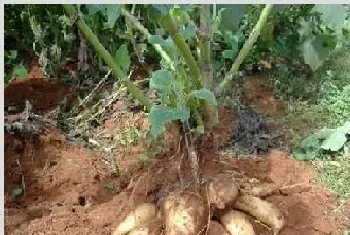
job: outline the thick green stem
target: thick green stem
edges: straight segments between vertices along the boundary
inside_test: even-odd
[[[76,18],[78,16],[74,6],[70,5],[63,4],[62,6],[68,15],[76,20],[75,22],[77,26],[86,38],[93,46],[97,53],[106,63],[113,71],[114,76],[122,82],[126,87],[129,93],[131,93],[135,99],[136,99],[144,106],[149,112],[152,106],[152,103],[149,98],[146,97],[143,93],[137,86],[127,79],[127,77],[122,71],[111,55],[104,47],[99,41],[95,34],[92,31],[85,23],[82,19]]]
[[[253,46],[257,39],[260,34],[261,30],[265,24],[270,13],[273,7],[273,4],[267,4],[260,14],[260,17],[257,23],[253,29],[248,39],[243,46],[238,55],[238,56],[229,72],[225,78],[219,85],[216,92],[219,94],[224,90],[225,85],[229,84],[238,73],[239,68],[241,64]]]
[[[211,62],[211,47],[212,33],[210,11],[210,5],[206,4],[202,4],[200,14],[200,37],[203,45],[201,49],[201,54],[200,58],[201,58],[200,66],[203,84],[204,88],[206,88],[211,91],[213,87],[213,70]],[[217,107],[209,104],[208,102],[204,102],[203,109],[203,114],[205,122],[205,127],[210,129],[218,123],[218,114]]]
[[[177,47],[181,52],[188,66],[193,79],[199,79],[200,77],[200,71],[197,63],[192,55],[191,51],[188,45],[179,31],[175,23],[173,17],[169,14],[171,13],[167,13],[163,18],[163,22],[174,42]]]
[[[137,29],[142,33],[149,38],[151,35],[147,29],[131,14],[126,10],[124,9],[122,9],[122,15]],[[164,60],[170,67],[174,72],[175,70],[174,64],[168,55],[163,49],[162,46],[161,46],[157,44],[152,44],[155,49],[161,56]]]

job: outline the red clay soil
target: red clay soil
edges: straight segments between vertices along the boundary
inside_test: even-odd
[[[51,131],[37,139],[27,140],[19,139],[9,135],[5,136],[5,192],[6,234],[110,234],[111,228],[119,223],[135,204],[143,202],[153,202],[162,198],[170,191],[180,188],[178,166],[176,158],[169,159],[169,155],[154,161],[149,166],[131,175],[112,179],[109,167],[98,154],[82,148],[72,146],[58,133]],[[249,179],[256,179],[260,184],[280,188],[265,199],[276,204],[286,217],[287,225],[280,235],[302,234],[306,235],[327,234],[338,234],[337,232],[350,226],[350,221],[345,219],[347,215],[337,215],[331,210],[337,198],[324,188],[310,184],[311,177],[304,168],[303,164],[289,157],[285,153],[274,151],[268,158],[230,159],[225,159],[215,155],[206,156],[203,173],[204,177],[209,177],[221,172],[232,174],[241,173]],[[17,199],[11,195],[12,190],[21,186],[20,169],[17,164],[17,160],[21,164],[27,195]],[[265,227],[254,223],[257,234],[267,235],[272,233]],[[110,192],[103,187],[107,183],[112,183],[116,186],[114,191]],[[184,177],[184,183],[188,176],[185,169],[179,173]]]
[[[281,105],[275,98],[273,94],[273,90],[268,84],[267,77],[263,75],[259,75],[261,76],[256,76],[248,77],[246,81],[243,86],[243,93],[242,104],[256,107],[258,111],[266,115],[271,115],[275,114],[282,109]]]
[[[4,99],[5,106],[15,104],[19,105],[23,103],[27,100],[33,104],[36,113],[42,114],[57,107],[57,104],[68,94],[70,94],[68,102],[72,102],[67,104],[72,106],[76,97],[72,95],[73,87],[69,87],[64,85],[57,82],[57,80],[47,79],[44,80],[37,64],[34,60],[33,60],[31,69],[29,72],[27,80],[17,78],[8,85],[5,90]]]
[[[122,221],[135,204],[143,202],[155,202],[159,204],[169,191],[180,189],[187,185],[189,178],[186,159],[182,155],[164,154],[158,156],[148,164],[141,163],[143,167],[134,166],[117,177],[112,175],[110,165],[97,153],[85,148],[73,145],[55,130],[51,130],[37,137],[22,137],[5,134],[5,230],[8,235],[61,234],[71,235],[86,234],[111,234],[111,229]],[[324,235],[343,235],[339,232],[350,227],[350,206],[346,207],[345,213],[339,215],[333,211],[337,198],[325,188],[311,183],[312,176],[303,163],[291,158],[284,152],[274,151],[267,157],[262,158],[230,159],[211,153],[209,148],[203,158],[202,177],[211,177],[223,172],[237,176],[237,181],[248,189],[250,184],[258,185],[274,189],[265,195],[265,199],[277,205],[286,217],[287,224],[280,235]],[[5,88],[5,100],[19,101],[22,96],[31,97],[35,109],[45,111],[66,94],[67,89],[53,84],[61,93],[52,88],[52,95],[43,88],[45,82],[35,85],[30,81],[25,88]],[[220,111],[224,121],[219,130],[228,130],[229,122],[236,119],[228,111]],[[266,235],[273,234],[265,227],[253,221],[257,234]],[[12,191],[23,186],[24,181],[26,196],[17,197],[12,196]],[[221,141],[225,140],[230,135],[226,131]],[[113,190],[107,190],[107,186],[114,185]],[[17,96],[14,91],[22,93]],[[45,99],[51,99],[52,104]]]

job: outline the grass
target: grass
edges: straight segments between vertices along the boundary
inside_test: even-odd
[[[321,169],[317,178],[318,182],[325,185],[337,194],[341,198],[346,199],[350,199],[350,153],[346,153],[338,156],[334,159],[330,159],[330,158],[322,160],[316,160],[321,167]]]

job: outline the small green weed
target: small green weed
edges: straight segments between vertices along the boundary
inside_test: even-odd
[[[122,146],[128,146],[136,144],[139,141],[146,138],[146,132],[144,133],[140,131],[137,127],[131,126],[131,127],[120,133],[117,133],[115,137],[115,140]]]

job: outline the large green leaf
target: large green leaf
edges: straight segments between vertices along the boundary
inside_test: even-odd
[[[336,130],[344,134],[345,135],[350,135],[350,121],[346,121],[344,125]]]
[[[196,99],[205,100],[209,102],[209,103],[213,105],[217,105],[217,102],[215,97],[213,93],[207,89],[203,88],[202,89],[191,91],[191,93],[189,95],[189,99],[195,98]]]
[[[323,150],[332,151],[338,151],[343,147],[347,140],[346,136],[342,133],[338,131],[336,131],[328,137],[323,143],[321,147]]]
[[[233,50],[224,50],[222,53],[223,58],[228,59],[229,59],[233,60],[233,56],[234,52]]]
[[[326,23],[329,27],[336,30],[341,28],[344,24],[345,18],[346,20],[347,12],[345,6],[338,4],[318,4],[314,6],[314,9],[322,14],[321,17],[322,21]]]
[[[87,9],[89,13],[89,15],[92,15],[98,13],[96,12],[100,12],[104,13],[105,12],[105,8],[103,4],[88,4],[84,6],[87,8]]]
[[[121,14],[121,6],[116,4],[106,4],[105,7],[106,8],[107,22],[104,23],[104,27],[105,29],[109,28],[109,29],[114,27],[116,21],[117,21]]]
[[[127,44],[122,44],[116,52],[114,58],[114,59],[116,62],[121,68],[124,73],[127,73],[128,69],[129,71],[130,63],[130,58],[129,53],[127,48]]]
[[[149,84],[150,89],[154,89],[159,91],[162,93],[167,93],[170,91],[172,82],[173,79],[172,74],[170,71],[163,69],[155,71],[152,74]]]
[[[305,63],[308,64],[313,71],[317,70],[323,63],[327,58],[329,54],[330,49],[323,46],[323,42],[322,41],[319,37],[312,34],[307,35],[309,36],[304,37],[304,41],[301,43],[300,47]]]
[[[149,120],[151,124],[151,134],[156,137],[157,136],[161,134],[165,131],[165,124],[175,120],[180,120],[183,122],[189,118],[190,116],[190,110],[187,108],[173,108],[160,105],[156,105],[152,106],[151,111],[148,116]]]
[[[218,9],[221,19],[220,24],[220,28],[225,29],[233,30],[237,30],[239,25],[240,21],[246,12],[248,5],[246,4],[233,4],[235,5],[229,4],[218,4],[217,7],[217,11]]]

